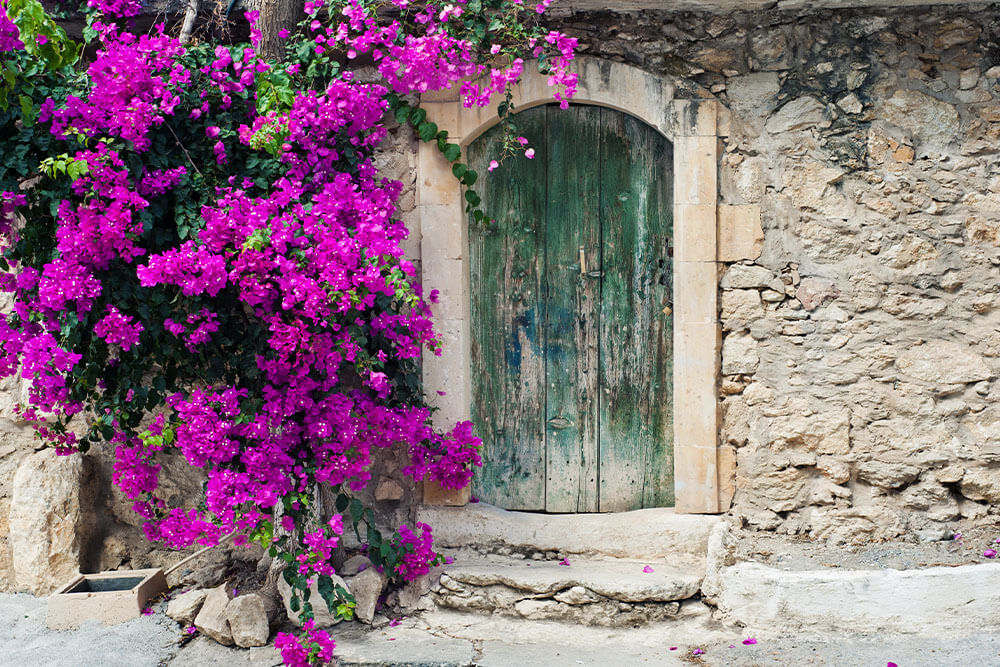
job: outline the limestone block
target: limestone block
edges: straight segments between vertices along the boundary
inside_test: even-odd
[[[785,187],[784,192],[796,207],[813,211],[831,218],[847,219],[852,213],[855,205],[835,185],[843,178],[845,171],[839,168],[829,166],[814,160],[809,160],[796,164],[790,164],[785,173]]]
[[[385,575],[379,572],[374,568],[367,568],[348,580],[347,584],[348,588],[353,595],[356,603],[355,614],[358,620],[369,625],[374,617],[376,607],[387,582]]]
[[[767,288],[773,285],[780,287],[780,282],[769,269],[755,265],[735,264],[727,269],[720,282],[720,287],[724,289],[756,289]]]
[[[904,237],[901,242],[890,247],[883,255],[885,264],[894,269],[903,269],[919,265],[923,266],[939,257],[939,253],[932,242],[915,235],[911,234]]]
[[[992,504],[1000,503],[1000,469],[994,468],[977,467],[966,470],[959,485],[962,495],[969,499],[979,501],[986,501]]]
[[[196,589],[181,594],[171,599],[167,606],[166,613],[169,617],[182,624],[187,625],[192,623],[200,610],[209,592],[208,590],[200,589]]]
[[[674,110],[676,114],[677,132],[678,136],[716,136],[717,116],[718,103],[713,100],[675,100],[674,105]]]
[[[701,136],[697,137],[676,137],[674,144],[675,192],[675,204],[715,204],[717,200],[718,142],[716,136]]]
[[[764,316],[764,310],[762,304],[760,292],[756,290],[727,290],[721,294],[721,314],[724,330],[738,331],[747,329],[750,323]]]
[[[757,342],[747,334],[730,334],[725,338],[722,348],[722,375],[746,375],[755,373],[758,369],[760,360],[757,348]]]
[[[737,206],[723,205],[718,208],[718,260],[724,262],[734,262],[742,260],[754,260],[760,257],[763,249],[764,235],[761,223],[761,214],[759,205],[741,205]]]
[[[741,118],[747,120],[755,120],[767,115],[777,106],[777,94],[780,89],[779,75],[775,72],[754,72],[743,76],[733,77],[727,80],[726,95],[731,109]]]
[[[195,619],[195,625],[200,632],[221,644],[228,646],[233,644],[233,638],[227,614],[227,608],[230,601],[224,585],[209,591],[200,610]]]
[[[262,599],[255,593],[234,597],[226,606],[226,617],[228,621],[233,641],[238,647],[247,648],[266,645],[269,637],[269,627],[267,614]]]
[[[81,500],[87,497],[84,485],[87,480],[84,457],[79,454],[58,457],[53,449],[44,449],[25,458],[15,472],[9,520],[13,576],[15,590],[28,591],[35,595],[47,595],[79,573],[82,556],[91,532],[90,519],[91,507],[83,508]]]
[[[320,594],[317,581],[313,580],[310,590],[310,600],[313,610],[316,628],[324,628],[340,623],[341,619],[328,609],[325,601]],[[302,624],[299,617],[299,612],[293,611],[290,604],[292,589],[283,576],[279,576],[277,583],[277,589],[285,608],[289,620],[299,628]],[[335,587],[339,585],[349,590],[345,580],[336,575],[332,575],[333,583]]]
[[[850,414],[846,409],[820,412],[809,414],[794,414],[763,418],[750,430],[750,446],[774,450],[799,449],[820,454],[846,454],[850,449]]]
[[[683,285],[683,289],[676,290],[674,294],[674,326],[685,325],[713,325],[717,320],[718,269],[714,262],[675,262],[674,273],[678,285]]]
[[[717,235],[717,217],[715,203],[709,204],[678,204],[674,206],[675,243],[675,262],[714,262],[716,257]]]
[[[776,134],[796,131],[823,124],[829,125],[829,115],[825,106],[813,97],[809,96],[804,96],[792,100],[784,105],[768,119],[765,125],[766,131],[772,134]]]
[[[929,150],[941,150],[955,139],[960,126],[959,116],[955,107],[920,91],[904,89],[895,91],[892,96],[879,102],[876,106],[875,115],[887,122],[911,133],[918,142],[918,152],[922,154]]]
[[[940,385],[950,385],[972,383],[992,378],[992,374],[983,357],[967,345],[945,340],[933,340],[921,345],[913,347],[902,353],[896,361],[897,368],[904,374],[910,377]]]
[[[914,481],[919,477],[921,469],[915,465],[905,463],[889,462],[878,459],[873,459],[858,462],[856,466],[858,474],[858,478],[876,487],[887,489],[895,489]]]

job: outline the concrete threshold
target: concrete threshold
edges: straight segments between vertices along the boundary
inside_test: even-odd
[[[676,514],[672,508],[647,509],[618,513],[590,514],[542,514],[508,511],[483,503],[475,503],[462,507],[421,506],[417,512],[417,520],[432,525],[435,542],[439,547],[473,549],[485,552],[552,552],[638,560],[656,559],[681,567],[704,566],[709,534],[724,521],[720,516]]]

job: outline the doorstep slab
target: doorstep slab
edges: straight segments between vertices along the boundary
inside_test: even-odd
[[[480,587],[499,585],[543,596],[579,586],[594,592],[603,597],[630,603],[679,601],[690,598],[698,592],[702,579],[701,573],[672,567],[660,561],[617,561],[570,559],[568,566],[552,561],[496,559],[459,560],[445,568],[443,576],[465,585]],[[648,566],[652,572],[643,571]]]
[[[672,508],[657,508],[618,513],[590,514],[540,514],[508,511],[483,503],[475,503],[462,507],[419,506],[416,520],[432,525],[435,544],[443,547],[488,550],[506,549],[523,552],[555,552],[613,558],[663,560],[680,567],[704,568],[710,532],[724,520],[719,516],[677,514]]]

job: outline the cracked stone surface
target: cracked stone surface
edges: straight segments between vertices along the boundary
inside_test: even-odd
[[[518,561],[498,559],[484,559],[480,561],[458,562],[447,569],[442,577],[469,586],[479,587],[501,585],[535,594],[554,594],[579,586],[606,598],[630,603],[676,601],[691,597],[698,591],[702,578],[702,572],[672,568],[662,563],[572,560],[568,567],[549,561]],[[652,566],[653,572],[643,572],[645,566]]]

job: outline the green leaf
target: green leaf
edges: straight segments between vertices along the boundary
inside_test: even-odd
[[[462,179],[468,168],[465,164],[460,163],[452,166],[452,172],[454,176],[458,179]]]
[[[453,162],[458,159],[461,155],[461,151],[460,147],[456,144],[447,144],[442,152],[444,156],[449,162]]]
[[[19,98],[22,120],[25,126],[29,127],[33,125],[35,118],[35,110],[33,100],[26,95],[20,95]]]
[[[419,108],[413,108],[410,114],[410,123],[415,126],[419,126],[426,118],[426,110]]]
[[[471,186],[475,184],[478,178],[477,172],[469,168],[464,174],[461,180],[462,183],[467,186]]]
[[[465,198],[469,204],[473,207],[478,207],[481,202],[481,198],[475,191],[471,190],[467,190],[465,193]]]
[[[432,140],[438,132],[438,126],[432,122],[422,122],[417,127],[418,136],[419,136],[421,140],[427,142]]]

